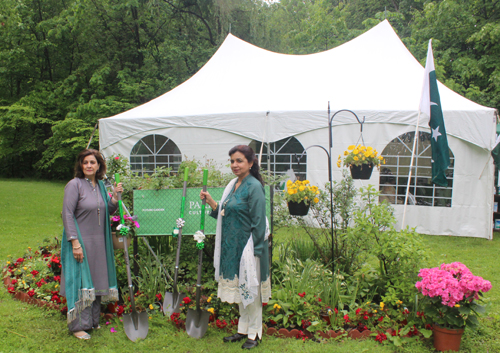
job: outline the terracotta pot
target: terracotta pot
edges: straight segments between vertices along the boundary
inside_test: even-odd
[[[129,247],[131,243],[131,236],[123,237],[117,236],[116,232],[112,232],[112,236],[113,246],[114,249],[124,249],[125,240],[126,238],[127,247]]]
[[[366,180],[370,179],[373,169],[373,164],[371,163],[369,164],[361,164],[360,166],[350,165],[350,169],[352,178],[355,179],[359,179]]]
[[[307,215],[310,205],[311,204],[307,204],[303,201],[299,202],[299,203],[291,201],[289,201],[288,204],[289,211],[290,215],[301,216],[303,216]]]
[[[433,328],[434,346],[437,351],[447,351],[449,350],[458,352],[460,348],[461,339],[464,331],[464,329],[447,329],[434,324]]]

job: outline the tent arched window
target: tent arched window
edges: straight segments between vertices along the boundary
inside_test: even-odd
[[[298,164],[296,156],[300,156],[304,150],[304,146],[293,136],[275,142],[269,143],[269,170],[275,174],[285,174],[288,170],[292,170],[298,178],[302,180],[306,179],[307,167],[307,152],[300,160]],[[263,170],[268,170],[268,144],[264,142],[261,166]],[[260,152],[262,142],[253,140],[249,145],[255,152],[258,156]]]
[[[408,197],[408,204],[439,207],[451,207],[452,199],[454,167],[454,157],[450,148],[450,165],[446,173],[448,184],[447,188],[431,184],[432,172],[431,161],[432,157],[431,144],[431,134],[426,132],[419,132],[418,145],[417,143],[410,185],[410,193]],[[392,204],[404,204],[405,196],[406,192],[414,138],[415,138],[415,132],[409,132],[399,136],[388,144],[383,151],[382,154],[386,161],[386,165],[381,165],[380,172],[380,201],[387,201]]]
[[[155,168],[160,167],[168,167],[175,171],[179,168],[178,167],[182,161],[182,155],[178,147],[172,140],[165,136],[154,134],[143,137],[139,142],[137,142],[131,150],[130,159],[131,172],[138,172],[141,176],[145,173],[153,173]]]

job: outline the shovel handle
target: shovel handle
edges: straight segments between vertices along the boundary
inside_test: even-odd
[[[123,208],[121,196],[121,192],[119,192],[117,193],[118,201],[120,216],[120,223],[122,224],[126,223],[124,221]],[[116,183],[119,183],[120,181],[120,177],[118,173],[115,174],[115,179]]]
[[[201,231],[204,231],[205,219],[206,197],[202,201],[201,211],[200,228]],[[206,192],[207,190],[208,174],[208,169],[204,169],[203,172],[203,192]]]

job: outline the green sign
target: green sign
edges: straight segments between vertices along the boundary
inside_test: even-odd
[[[176,226],[176,220],[180,217],[180,213],[182,196],[182,189],[163,189],[161,190],[134,190],[134,215],[138,216],[138,221],[141,227],[137,229],[137,235],[144,236],[171,235],[172,231]],[[188,188],[186,194],[186,201],[184,215],[185,224],[182,231],[183,235],[193,235],[196,231],[200,229],[201,201],[199,195],[201,188]],[[206,214],[205,221],[205,234],[215,234],[216,230],[216,219],[209,216],[212,210],[208,203],[205,210]],[[222,196],[224,188],[207,188],[213,198],[219,202]],[[270,190],[269,186],[265,186],[266,204],[266,215],[270,221]]]

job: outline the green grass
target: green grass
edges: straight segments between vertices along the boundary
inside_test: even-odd
[[[58,313],[16,301],[8,294],[5,288],[0,286],[0,353],[13,352],[160,352],[164,351],[187,352],[241,352],[240,344],[223,344],[221,339],[229,333],[210,327],[205,336],[199,340],[192,339],[184,332],[177,331],[163,316],[155,316],[151,319],[148,336],[145,340],[134,343],[128,340],[119,321],[115,321],[109,326],[102,325],[103,329],[91,333],[92,337],[91,341],[80,341],[71,336],[67,329],[65,317]],[[21,256],[29,245],[34,248],[45,239],[60,235],[62,228],[60,213],[62,206],[64,183],[53,182],[0,179],[0,263],[4,263],[8,255],[15,257]],[[486,296],[487,301],[491,302],[489,316],[481,320],[482,326],[477,332],[466,330],[462,344],[462,352],[500,352],[500,341],[496,337],[496,333],[500,327],[499,280],[498,276],[500,240],[491,241],[480,239],[424,236],[432,254],[432,265],[436,266],[443,262],[462,261],[476,274],[484,277],[492,282],[493,288]],[[253,351],[260,352],[398,352],[393,346],[383,346],[372,340],[316,343],[292,339],[281,339],[265,336],[262,344]],[[426,341],[407,346],[403,351],[419,353],[433,351],[431,341]],[[276,233],[276,240],[291,236],[282,231]],[[117,333],[110,333],[111,325],[117,329]]]

